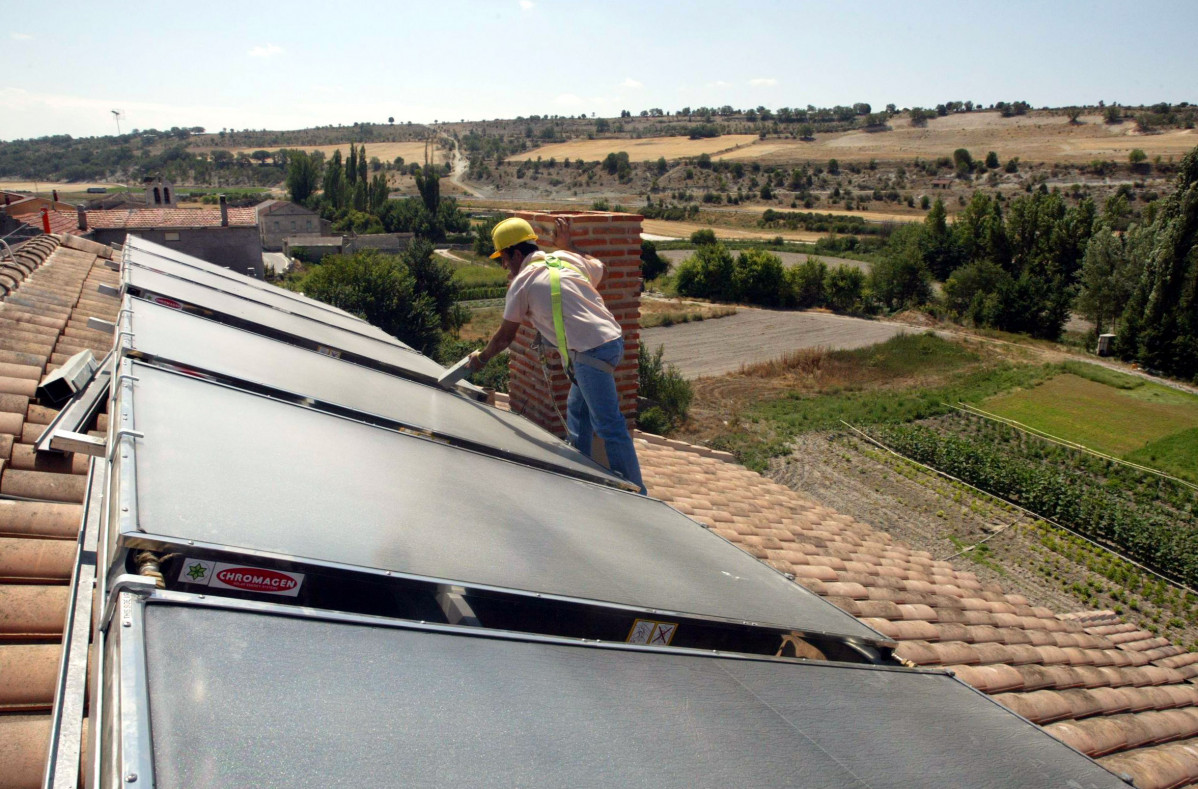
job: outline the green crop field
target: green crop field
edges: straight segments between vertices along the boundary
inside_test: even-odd
[[[1148,463],[1145,456],[1138,461],[1171,472],[1174,466],[1168,459],[1184,460],[1187,446],[1192,460],[1198,436],[1179,436],[1176,441],[1164,442],[1167,438],[1198,427],[1198,397],[1163,386],[1104,371],[1084,378],[1071,372],[1055,376],[1031,388],[990,398],[981,405],[983,409],[1060,438],[1075,442],[1098,451],[1122,457],[1135,452],[1138,456],[1151,445],[1163,444],[1155,453],[1162,461]],[[1071,370],[1088,374],[1083,365],[1075,365]]]

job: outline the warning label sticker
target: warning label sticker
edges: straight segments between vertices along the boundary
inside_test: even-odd
[[[207,586],[214,589],[229,589],[294,597],[298,595],[304,578],[304,574],[233,564],[207,561],[196,559],[185,559],[178,578],[179,582]]]
[[[678,623],[663,622],[641,619],[636,619],[626,641],[631,644],[640,644],[654,646],[669,646],[678,628]]]

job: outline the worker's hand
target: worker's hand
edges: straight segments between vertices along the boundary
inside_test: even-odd
[[[555,220],[553,243],[556,248],[569,250],[572,249],[571,236],[571,228],[570,221],[565,217],[558,216]]]
[[[469,360],[467,365],[470,370],[476,372],[482,370],[485,366],[485,362],[482,361],[481,352],[476,350],[469,355]]]

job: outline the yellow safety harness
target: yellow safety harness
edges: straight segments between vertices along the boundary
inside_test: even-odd
[[[557,345],[562,361],[563,369],[569,377],[573,378],[570,355],[568,351],[561,297],[561,269],[567,268],[581,275],[589,282],[590,280],[586,273],[574,265],[551,255],[548,255],[541,260],[530,264],[534,266],[544,265],[548,269],[550,277],[552,311]]]

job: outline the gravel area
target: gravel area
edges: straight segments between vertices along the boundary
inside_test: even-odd
[[[664,345],[663,360],[677,366],[685,377],[716,376],[739,370],[742,365],[772,360],[796,350],[819,347],[831,350],[853,349],[883,342],[898,334],[913,330],[909,326],[818,312],[776,311],[738,307],[738,314],[714,320],[651,328],[642,331],[641,340],[650,351]]]

